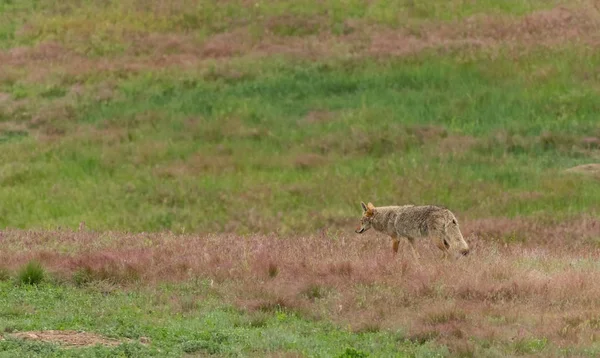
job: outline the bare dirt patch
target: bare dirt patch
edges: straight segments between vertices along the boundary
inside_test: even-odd
[[[443,138],[437,142],[437,146],[430,148],[435,148],[436,152],[443,156],[458,156],[462,155],[466,153],[478,143],[478,139],[474,137],[466,135],[451,134]]]
[[[7,93],[1,92],[0,93],[0,104],[4,105],[11,100],[11,95]]]
[[[99,345],[108,346],[117,346],[123,342],[118,340],[105,337],[89,332],[83,332],[64,330],[66,331],[52,330],[46,330],[44,331],[34,331],[20,332],[8,334],[8,337],[26,340],[40,341],[47,343],[56,343],[69,348],[82,347],[87,347]]]
[[[206,154],[196,153],[186,160],[184,161],[179,161],[163,166],[158,166],[153,170],[158,176],[171,178],[175,178],[187,175],[198,175],[198,173],[220,173],[236,170],[236,164],[233,156],[226,154]]]
[[[566,170],[566,172],[571,173],[573,173],[585,175],[593,177],[600,179],[600,164],[596,163],[591,163],[589,164],[585,164],[570,168]]]
[[[333,112],[325,110],[313,110],[308,113],[303,119],[299,121],[299,124],[314,124],[325,123],[334,120],[336,116]]]

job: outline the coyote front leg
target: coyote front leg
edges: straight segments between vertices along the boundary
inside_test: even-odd
[[[415,260],[417,264],[420,264],[420,257],[415,247],[415,239],[413,238],[407,238],[411,246],[412,253]]]
[[[448,256],[449,244],[442,238],[437,237],[433,240],[437,243],[436,244],[441,251],[441,259],[443,260],[448,259]]]
[[[399,247],[400,240],[399,239],[397,235],[392,235],[392,243],[393,243],[392,247],[394,255],[396,255],[398,251]]]

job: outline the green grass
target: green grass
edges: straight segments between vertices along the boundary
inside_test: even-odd
[[[425,57],[388,61],[360,61],[307,64],[272,60],[252,67],[246,62],[214,68],[213,73],[227,73],[232,67],[245,75],[235,79],[174,71],[151,72],[118,81],[111,100],[99,102],[89,97],[65,98],[68,87],[58,84],[52,87],[18,83],[5,87],[9,94],[20,93],[33,107],[59,100],[67,101],[69,110],[54,118],[42,109],[38,130],[53,133],[60,129],[61,139],[41,147],[35,135],[12,137],[4,143],[0,198],[3,204],[0,222],[3,226],[30,227],[76,226],[82,219],[93,229],[217,231],[252,231],[309,232],[358,215],[360,199],[377,203],[430,202],[446,205],[471,217],[505,216],[566,217],[595,211],[600,192],[592,180],[560,174],[565,168],[592,161],[595,148],[586,148],[581,138],[598,135],[596,89],[583,80],[583,74],[597,66],[598,56],[579,57],[568,51],[536,52],[517,61],[501,58],[491,62],[483,58],[458,63],[451,57]],[[447,154],[435,149],[439,142],[458,136],[472,136],[476,144],[463,150],[459,141],[450,148],[459,154]],[[556,75],[537,80],[530,71],[537,67],[551,67]],[[321,121],[306,121],[312,110],[324,113]],[[541,194],[533,200],[526,195],[533,192]],[[421,128],[439,128],[429,133]]]
[[[144,289],[106,293],[92,287],[79,289],[64,285],[46,284],[33,288],[0,282],[0,331],[5,332],[5,340],[0,340],[0,356],[62,357],[87,356],[145,356],[178,357],[184,354],[215,354],[219,356],[263,356],[276,353],[294,352],[313,357],[334,357],[352,349],[374,356],[394,356],[441,357],[445,350],[432,344],[418,345],[407,341],[402,332],[355,333],[334,326],[326,322],[314,322],[285,311],[277,311],[260,316],[260,324],[256,324],[257,314],[244,313],[230,307],[220,305],[216,297],[204,296],[207,286],[200,283],[177,286],[167,286],[151,291]],[[41,330],[50,328],[61,330],[80,330],[128,341],[117,347],[100,347],[65,349],[55,344],[18,340],[10,337],[10,332],[19,331]],[[182,297],[195,294],[194,304],[185,306],[183,310],[169,303],[169,297]],[[140,337],[149,338],[151,343],[147,345],[140,343]]]

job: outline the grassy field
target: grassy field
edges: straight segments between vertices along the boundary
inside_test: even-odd
[[[583,175],[566,169],[600,161],[599,83],[600,9],[594,1],[442,1],[288,0],[64,1],[0,0],[0,244],[0,301],[0,356],[112,356],[182,355],[271,356],[595,356],[598,350],[597,284],[600,228],[597,217],[600,200],[599,174]],[[361,200],[377,204],[444,204],[455,212],[474,254],[456,264],[436,261],[432,246],[422,242],[424,267],[416,267],[408,255],[392,258],[387,238],[372,232],[356,238]],[[123,345],[68,349],[52,343],[24,340],[14,334],[42,330],[83,330],[123,340]],[[38,285],[21,284],[26,274],[18,272],[32,259],[41,263],[46,275]]]

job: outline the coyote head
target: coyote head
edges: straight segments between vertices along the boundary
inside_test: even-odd
[[[373,204],[369,202],[368,205],[361,201],[361,206],[363,210],[363,214],[361,219],[361,223],[360,227],[355,230],[355,232],[361,234],[370,229],[372,224],[372,220],[376,210]]]
[[[451,249],[457,253],[466,256],[470,252],[469,247],[466,241],[465,241],[459,228],[459,225],[456,218],[452,217],[446,224],[442,240],[446,250]]]

